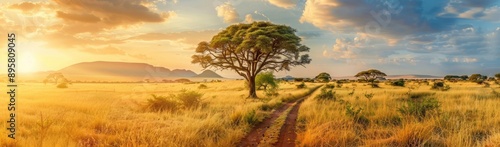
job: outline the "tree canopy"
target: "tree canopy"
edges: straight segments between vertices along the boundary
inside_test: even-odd
[[[359,78],[363,78],[365,80],[369,82],[371,82],[372,86],[372,87],[376,87],[376,85],[374,85],[374,83],[375,79],[380,77],[381,78],[388,75],[385,74],[385,73],[375,69],[369,69],[371,70],[363,71],[362,71],[356,74],[355,77]]]
[[[495,74],[495,77],[498,79],[496,80],[500,80],[500,73],[496,73],[498,74]]]
[[[327,82],[331,80],[332,79],[330,75],[331,74],[325,73],[327,72],[323,72],[321,73],[315,77],[315,79],[320,81],[321,82]]]
[[[199,64],[204,68],[210,68],[218,70],[232,70],[241,76],[245,78],[248,83],[250,88],[249,93],[249,97],[257,97],[255,90],[255,78],[258,73],[265,70],[274,71],[290,70],[290,68],[298,65],[303,66],[312,62],[308,54],[300,54],[310,50],[310,48],[301,44],[301,38],[295,34],[296,30],[286,25],[278,25],[267,22],[254,22],[250,24],[238,24],[232,25],[223,30],[216,35],[208,42],[204,41],[199,43],[196,49],[196,54],[192,56],[192,64]]]
[[[264,72],[257,74],[255,81],[256,85],[256,86],[258,89],[262,88],[266,91],[269,85],[271,88],[276,88],[278,85],[273,74],[274,73],[270,71],[268,72]]]

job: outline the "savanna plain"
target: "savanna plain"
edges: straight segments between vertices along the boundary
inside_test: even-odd
[[[17,131],[15,140],[0,136],[0,146],[188,146],[237,146],[244,137],[258,124],[288,102],[292,102],[305,97],[298,112],[296,128],[297,137],[294,143],[298,146],[500,146],[500,85],[492,84],[487,86],[465,81],[453,82],[446,82],[448,89],[431,90],[436,81],[423,82],[416,80],[407,80],[404,87],[394,86],[387,83],[380,83],[378,88],[373,88],[368,83],[350,82],[337,82],[321,83],[305,82],[305,86],[298,86],[303,82],[280,82],[276,91],[270,93],[259,90],[257,99],[247,97],[248,91],[243,80],[229,80],[221,82],[177,83],[72,83],[68,88],[60,89],[51,84],[35,83],[19,83],[17,111]],[[0,120],[8,120],[7,111],[0,111]],[[7,121],[0,121],[0,126],[7,128]],[[0,101],[0,105],[7,106],[7,101]],[[277,124],[282,125],[278,119]]]

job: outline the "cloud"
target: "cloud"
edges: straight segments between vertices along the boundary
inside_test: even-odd
[[[282,8],[289,9],[293,8],[297,5],[298,1],[299,0],[269,0],[270,3],[274,5]]]
[[[500,19],[497,17],[500,16],[500,6],[494,6],[489,8],[488,8],[484,10],[484,16],[481,17],[481,19],[482,19],[495,22],[500,22]]]
[[[439,14],[440,16],[451,17],[469,19],[475,19],[482,18],[488,15],[490,15],[486,17],[491,17],[492,15],[492,11],[495,11],[495,7],[499,7],[497,6],[493,6],[496,1],[494,0],[452,0],[454,1],[449,1],[444,10],[443,12]]]
[[[254,20],[252,16],[252,14],[247,14],[245,17],[245,23],[252,23]]]
[[[115,47],[109,46],[101,48],[88,48],[81,50],[88,53],[103,55],[125,55],[125,51],[122,50]]]
[[[307,0],[300,22],[305,23],[310,23],[319,28],[335,32],[346,33],[351,33],[362,32],[368,35],[390,39],[400,39],[407,36],[439,32],[447,30],[450,25],[454,24],[454,19],[433,17],[434,11],[424,11],[422,1],[404,0],[406,1],[382,1],[378,0],[372,1],[357,1],[335,0]]]
[[[210,41],[212,37],[218,33],[220,31],[216,30],[206,30],[202,31],[189,31],[174,33],[147,33],[131,37],[126,40],[136,40],[151,41],[168,40],[177,41],[185,43],[192,45],[196,45],[200,42],[205,41]]]
[[[461,57],[454,57],[452,58],[445,58],[445,62],[463,63],[474,63],[478,61],[478,59],[477,58],[463,57],[459,58]]]
[[[358,34],[358,36],[352,39],[342,38],[337,38],[330,52],[326,50],[323,52],[323,56],[332,58],[336,60],[343,59],[354,59],[358,57],[358,55],[365,46],[363,45],[367,44],[368,40],[367,36],[362,34]]]
[[[240,18],[239,19],[239,15],[235,8],[229,3],[225,3],[221,5],[220,5],[215,8],[217,12],[217,16],[223,18],[224,22],[227,23],[234,23],[239,22]]]
[[[95,23],[100,21],[100,18],[94,15],[90,14],[69,14],[59,11],[57,11],[57,15],[56,16],[63,19],[67,20],[71,20],[76,21],[88,23]]]
[[[159,23],[167,20],[176,13],[172,12],[157,12],[145,6],[142,0],[90,0],[84,1],[62,0],[53,0],[60,9],[57,13],[58,17],[66,21],[92,22],[92,26],[84,26],[85,30],[89,30],[94,31],[103,29],[88,29],[87,27],[111,28],[115,28],[119,26],[128,26],[143,23]]]
[[[25,13],[37,11],[41,8],[43,4],[41,3],[25,2],[21,2],[23,3],[13,4],[8,7],[12,9],[17,9],[23,11]]]

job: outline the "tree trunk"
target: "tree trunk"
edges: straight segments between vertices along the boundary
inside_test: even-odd
[[[248,84],[249,88],[249,94],[248,98],[257,98],[256,90],[255,85],[255,76],[251,76],[248,82],[249,86]]]

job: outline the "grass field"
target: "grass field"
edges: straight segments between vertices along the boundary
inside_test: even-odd
[[[259,99],[246,99],[247,91],[242,81],[227,81],[216,83],[201,83],[207,86],[200,89],[200,83],[190,84],[173,83],[115,84],[74,84],[65,89],[57,89],[54,85],[35,83],[21,84],[18,89],[17,118],[17,132],[15,141],[0,136],[0,146],[210,146],[235,146],[251,129],[253,125],[261,121],[284,102],[302,97],[311,87],[323,85],[325,83],[306,83],[309,88],[297,90],[296,83],[280,83],[279,96],[274,97],[266,97],[263,91],[258,91]],[[468,82],[449,83],[452,89],[445,91],[430,90],[431,86],[407,82],[406,87],[396,87],[380,83],[381,88],[372,88],[364,83],[347,83],[332,89],[336,99],[320,100],[314,97],[322,93],[318,90],[302,104],[299,110],[297,128],[297,145],[302,146],[417,146],[425,144],[432,146],[500,146],[500,132],[500,108],[499,85],[493,85],[487,88],[477,84]],[[191,109],[184,109],[172,112],[154,112],[143,109],[152,95],[165,96],[181,93],[187,90],[202,93],[202,105]],[[409,106],[410,96],[414,99],[436,99],[438,108],[426,111],[424,116],[413,113],[402,113],[400,107]],[[8,120],[6,111],[0,111],[0,120]],[[0,126],[7,128],[7,121],[0,121]],[[0,101],[0,105],[6,106],[8,101]],[[6,136],[7,130],[1,133]]]
[[[272,109],[281,105],[284,101],[301,97],[309,89],[297,89],[294,83],[280,83],[279,96],[267,98],[262,90],[257,92],[261,99],[246,99],[247,93],[243,81],[227,81],[218,83],[203,83],[207,88],[199,89],[200,84],[162,83],[128,84],[74,84],[65,89],[58,89],[53,84],[28,83],[19,85],[16,111],[17,119],[16,141],[0,136],[0,146],[172,146],[235,146],[245,134],[251,130],[252,125],[263,119],[267,115],[271,113]],[[170,112],[153,112],[144,110],[143,107],[152,94],[163,96],[180,93],[184,90],[196,91],[202,94],[202,105],[193,109]],[[0,111],[0,125],[3,129],[7,127],[8,111]],[[314,87],[322,84],[316,83],[307,83],[308,87]],[[0,105],[7,106],[8,101],[2,100]],[[7,129],[0,134],[7,136]]]
[[[482,85],[469,82],[450,83],[451,90],[441,91],[430,90],[431,86],[407,83],[406,87],[414,87],[412,89],[381,84],[381,88],[372,88],[361,83],[346,84],[341,88],[333,88],[337,100],[329,100],[307,99],[299,110],[298,125],[298,137],[297,141],[299,146],[424,146],[500,146],[500,107],[500,87],[496,85],[486,88]],[[419,113],[400,113],[400,108],[407,106],[410,99],[417,99],[415,103],[425,103],[421,99],[436,99],[439,106],[431,111],[427,111],[425,116],[413,115]],[[370,100],[365,95],[373,94]],[[316,91],[315,95],[320,94]]]

